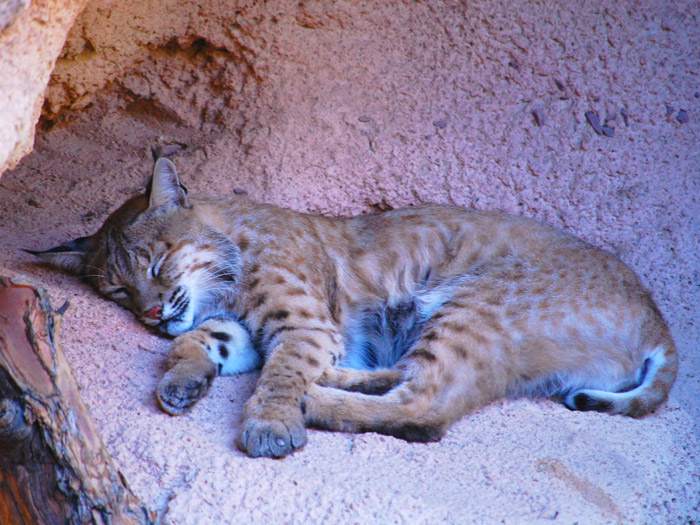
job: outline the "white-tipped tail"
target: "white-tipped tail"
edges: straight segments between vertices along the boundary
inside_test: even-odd
[[[634,417],[640,417],[652,411],[665,400],[675,379],[677,367],[677,358],[673,342],[668,336],[664,342],[653,349],[645,360],[638,373],[638,384],[633,389],[617,392],[610,392],[601,390],[587,389],[576,390],[568,394],[564,400],[564,404],[570,409],[586,411],[590,410],[628,415]]]

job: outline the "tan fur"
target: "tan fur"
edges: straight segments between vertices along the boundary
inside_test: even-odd
[[[568,406],[641,416],[655,409],[666,398],[676,375],[677,357],[667,325],[635,274],[615,257],[565,233],[534,221],[495,213],[470,211],[455,207],[426,206],[350,218],[315,217],[251,201],[244,197],[222,198],[188,197],[181,191],[171,163],[160,160],[161,177],[157,166],[150,203],[140,197],[118,211],[92,239],[80,262],[54,261],[65,266],[82,266],[105,296],[120,288],[128,289],[128,299],[118,299],[151,326],[159,323],[147,315],[157,305],[172,309],[168,296],[182,275],[198,271],[216,298],[211,317],[226,312],[244,323],[266,360],[255,393],[246,404],[238,445],[253,456],[283,456],[306,443],[305,426],[351,431],[378,431],[411,440],[438,440],[453,421],[505,395],[544,394],[564,399]],[[357,370],[340,367],[346,357],[350,327],[363,309],[393,308],[417,298],[438,307],[427,316],[414,344],[391,369]],[[170,413],[181,413],[205,393],[215,370],[204,347],[213,341],[204,314],[190,326],[160,323],[164,331],[192,330],[177,336],[167,363],[169,369],[157,392],[161,405]],[[150,266],[165,256],[159,278],[147,277]],[[226,252],[228,260],[215,271],[211,260]]]

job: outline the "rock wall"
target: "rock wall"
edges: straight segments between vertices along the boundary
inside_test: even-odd
[[[34,130],[39,118],[46,86],[58,55],[75,18],[88,0],[35,0],[30,4],[29,0],[10,0],[0,5],[0,176],[7,169],[15,166],[20,159],[33,149]]]

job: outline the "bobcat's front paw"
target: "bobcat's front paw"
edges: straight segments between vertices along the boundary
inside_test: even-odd
[[[168,371],[157,386],[156,393],[157,400],[164,411],[172,415],[180,415],[186,412],[200,399],[208,392],[216,373],[216,368],[213,363],[200,360],[195,361],[182,361]]]
[[[304,446],[307,442],[306,431],[300,412],[299,417],[285,420],[273,420],[250,417],[243,421],[242,429],[238,439],[238,447],[252,457],[268,457],[281,458]]]

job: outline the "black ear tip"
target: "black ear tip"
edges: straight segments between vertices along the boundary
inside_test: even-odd
[[[57,254],[61,254],[69,252],[74,252],[83,253],[89,250],[92,241],[91,237],[81,237],[61,245],[45,250],[41,250],[39,251],[21,248],[23,249],[21,250],[35,256],[39,256]]]

